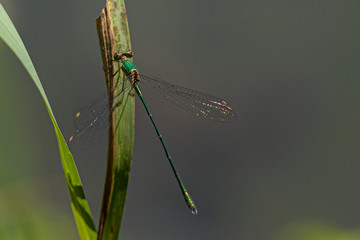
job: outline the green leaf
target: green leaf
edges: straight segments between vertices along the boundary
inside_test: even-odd
[[[103,198],[99,227],[99,240],[106,239],[116,240],[119,236],[122,219],[125,203],[134,143],[134,125],[135,103],[134,94],[126,94],[122,100],[122,104],[112,111],[110,118],[109,141],[106,177]],[[113,73],[120,67],[118,63],[112,60],[113,54],[118,51],[131,49],[129,29],[124,0],[107,0],[106,9],[103,10],[100,16],[97,20],[98,33],[103,56],[104,69],[108,69],[112,71],[105,71],[109,89],[115,87],[117,80]],[[121,81],[128,81],[123,71],[119,70],[118,74],[119,80],[118,87],[122,86]]]
[[[81,240],[96,239],[96,231],[88,204],[86,200],[79,175],[75,163],[56,121],[45,93],[33,64],[27,51],[23,43],[14,26],[2,5],[0,3],[0,36],[3,40],[15,54],[23,65],[29,74],[39,91],[44,101],[55,130],[57,138],[63,169],[71,200],[71,204],[74,216],[80,236]]]

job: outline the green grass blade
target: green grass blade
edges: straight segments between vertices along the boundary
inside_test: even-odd
[[[125,203],[134,143],[134,125],[135,103],[134,95],[126,94],[121,105],[112,112],[109,135],[109,142],[106,177],[103,198],[99,227],[99,235],[98,239],[115,240],[119,237],[120,230]],[[106,8],[97,20],[97,24],[101,49],[103,53],[103,58],[104,68],[112,70],[105,72],[109,87],[114,87],[116,79],[112,74],[117,70],[118,64],[110,59],[116,51],[131,49],[128,22],[126,13],[124,0],[107,0]],[[120,70],[120,81],[117,86],[122,86],[121,81],[129,81],[124,78],[124,74]],[[111,53],[110,58],[108,53]]]
[[[39,91],[44,101],[55,130],[58,142],[62,164],[71,200],[71,204],[74,216],[80,236],[81,240],[96,239],[96,232],[88,204],[86,200],[79,175],[71,153],[70,152],[57,123],[54,116],[44,90],[30,57],[22,41],[10,19],[2,5],[0,3],[0,37],[9,47],[13,51],[25,68],[31,77]]]

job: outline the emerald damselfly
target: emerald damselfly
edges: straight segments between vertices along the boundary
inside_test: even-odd
[[[115,109],[109,109],[109,106],[115,106],[115,108],[122,104],[124,95],[129,93],[130,89],[134,89],[141,101],[152,123],[176,178],[184,198],[188,206],[193,214],[197,214],[198,211],[196,207],[180,177],[158,128],[143,96],[139,83],[150,86],[160,92],[163,97],[177,106],[194,114],[199,117],[222,122],[229,121],[236,119],[236,114],[225,100],[200,92],[172,84],[160,79],[139,74],[136,67],[129,59],[133,57],[133,52],[129,50],[125,52],[116,52],[113,60],[120,64],[118,71],[122,70],[129,81],[124,81],[120,91],[115,93],[112,101],[115,104],[109,104],[108,92],[104,93],[85,106],[76,114],[75,118],[76,134],[70,137],[69,143],[71,149],[81,149],[96,141],[99,137],[105,133],[109,125],[108,118],[109,112]],[[117,71],[114,76],[118,73]]]

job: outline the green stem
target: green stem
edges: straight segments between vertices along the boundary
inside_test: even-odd
[[[113,111],[110,112],[109,121],[110,121],[108,149],[107,166],[102,204],[99,223],[98,239],[118,239],[124,209],[132,156],[134,140],[134,114],[135,106],[134,97],[126,93],[122,104]],[[131,49],[128,24],[124,0],[107,0],[106,7],[102,12],[96,22],[99,38],[108,89],[114,89],[116,80],[113,76],[117,69],[118,65],[112,59],[112,55],[120,49]],[[120,81],[116,86],[122,86],[121,81],[126,80],[122,71],[119,71],[120,77]],[[109,91],[109,102],[112,103],[114,91]],[[112,105],[109,109],[113,109]]]

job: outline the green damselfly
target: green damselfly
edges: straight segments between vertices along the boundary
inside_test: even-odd
[[[113,60],[119,62],[119,68],[114,77],[121,69],[127,77],[128,81],[124,81],[121,91],[117,92],[113,97],[114,104],[110,105],[117,107],[122,103],[122,99],[125,93],[129,93],[133,88],[141,101],[152,123],[176,178],[186,202],[192,213],[197,215],[197,209],[194,203],[184,185],[168,151],[162,136],[146,103],[138,83],[144,84],[156,89],[169,101],[177,106],[182,108],[200,117],[222,122],[229,121],[236,119],[236,114],[225,100],[190,89],[175,85],[169,83],[160,79],[139,74],[136,67],[129,59],[133,57],[133,51],[128,51],[115,53]],[[69,143],[72,149],[80,149],[85,147],[96,141],[99,137],[105,133],[109,125],[108,121],[109,109],[109,105],[108,92],[104,93],[85,106],[77,113],[75,118],[76,134],[70,137]]]

